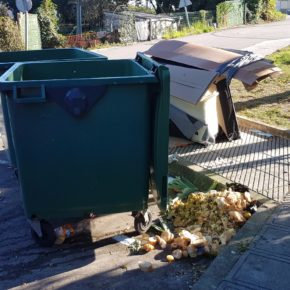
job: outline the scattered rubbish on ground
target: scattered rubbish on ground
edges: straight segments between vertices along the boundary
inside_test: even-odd
[[[122,244],[129,246],[135,243],[135,239],[128,237],[124,235],[117,235],[119,236],[114,236],[113,239],[121,243]]]
[[[167,255],[166,258],[169,263],[174,261],[174,259],[173,255]]]
[[[198,191],[198,188],[190,182],[185,179],[181,179],[180,177],[174,177],[176,178],[169,177],[168,180],[168,189],[169,193],[173,193],[177,194],[176,198],[182,199],[186,198],[188,195],[190,193]]]
[[[64,224],[66,225],[62,225],[54,229],[54,234],[55,232],[56,239],[54,243],[57,245],[58,245],[62,244],[65,240],[67,238],[71,237],[75,235],[75,228],[73,225],[69,224]]]
[[[226,183],[227,188],[231,188],[233,191],[237,191],[243,193],[248,192],[250,191],[249,187],[241,184],[239,183],[234,182],[230,183]]]
[[[91,224],[91,220],[96,217],[94,216],[90,216],[90,218],[84,219],[74,224],[66,224],[59,226],[54,229],[54,232],[56,239],[54,243],[55,245],[59,245],[63,244],[66,239],[80,234],[90,233]]]
[[[138,263],[140,270],[144,272],[152,272],[153,270],[153,266],[151,262],[143,261],[142,261]]]
[[[134,239],[134,240],[128,247],[129,250],[131,255],[133,255],[138,254],[142,247],[141,242],[140,240]]]
[[[266,138],[272,138],[273,136],[272,134],[264,132],[259,130],[253,129],[252,129],[249,131],[261,137]]]
[[[185,258],[193,258],[207,254],[214,256],[218,254],[222,246],[226,245],[236,233],[239,228],[256,212],[259,205],[257,201],[253,200],[249,192],[249,188],[238,183],[230,183],[226,184],[228,189],[223,191],[210,190],[209,192],[199,192],[197,187],[189,181],[180,177],[168,177],[168,189],[170,200],[166,215],[158,219],[159,225],[153,223],[150,232],[134,238],[123,235],[119,235],[112,237],[116,241],[127,246],[131,255],[135,255],[150,252],[156,249],[163,250],[166,258],[166,261],[170,263]],[[54,230],[57,238],[56,244],[61,244],[68,238],[87,230],[89,219],[73,225],[67,224],[59,227]],[[153,270],[153,266],[148,262],[139,262],[139,268],[145,272],[149,272]]]
[[[168,163],[171,164],[173,162],[178,161],[178,155],[176,154],[172,154],[168,156]]]

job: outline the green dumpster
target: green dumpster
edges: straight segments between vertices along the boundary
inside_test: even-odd
[[[10,68],[14,63],[19,62],[39,61],[48,60],[59,60],[82,59],[107,59],[106,57],[96,53],[81,49],[75,48],[70,48],[66,49],[47,49],[26,51],[8,52],[0,52],[0,75]],[[16,167],[15,151],[14,149],[10,127],[9,118],[6,104],[5,99],[1,97],[2,109],[5,129],[4,140],[5,147],[8,147],[10,160],[12,166]]]
[[[90,213],[103,214],[131,211],[135,217],[135,229],[145,233],[151,221],[151,216],[147,211],[148,194],[150,180],[155,184],[158,202],[162,209],[166,209],[167,199],[168,115],[169,105],[169,73],[167,68],[138,53],[136,60],[94,60],[62,62],[17,63],[0,78],[0,88],[7,102],[18,167],[19,179],[23,196],[25,212],[32,225],[33,231],[37,233],[37,241],[46,245],[49,228],[44,220],[50,221],[59,218],[82,218]]]

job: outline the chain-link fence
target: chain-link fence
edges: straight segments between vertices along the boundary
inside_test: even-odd
[[[215,10],[200,10],[202,11],[188,12],[189,23],[191,24],[191,25],[197,22],[203,22],[209,25],[214,25],[212,24],[216,22],[216,15]],[[169,16],[174,18],[177,20],[178,26],[178,27],[182,27],[187,26],[186,16],[185,12],[175,12],[177,13],[173,13],[169,14]]]

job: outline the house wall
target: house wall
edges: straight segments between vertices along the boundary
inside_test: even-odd
[[[278,10],[284,13],[290,14],[290,0],[277,0],[276,3],[277,10]]]

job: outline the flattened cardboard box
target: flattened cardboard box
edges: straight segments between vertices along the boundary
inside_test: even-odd
[[[145,53],[153,57],[169,61],[173,63],[180,64],[190,67],[202,69],[207,71],[216,72],[222,64],[229,62],[242,56],[242,54],[215,48],[173,40],[167,41],[160,41],[149,49]],[[281,70],[266,60],[261,60],[250,64],[239,69],[239,70],[234,77],[247,85],[252,86],[258,81],[264,78],[281,72]]]

